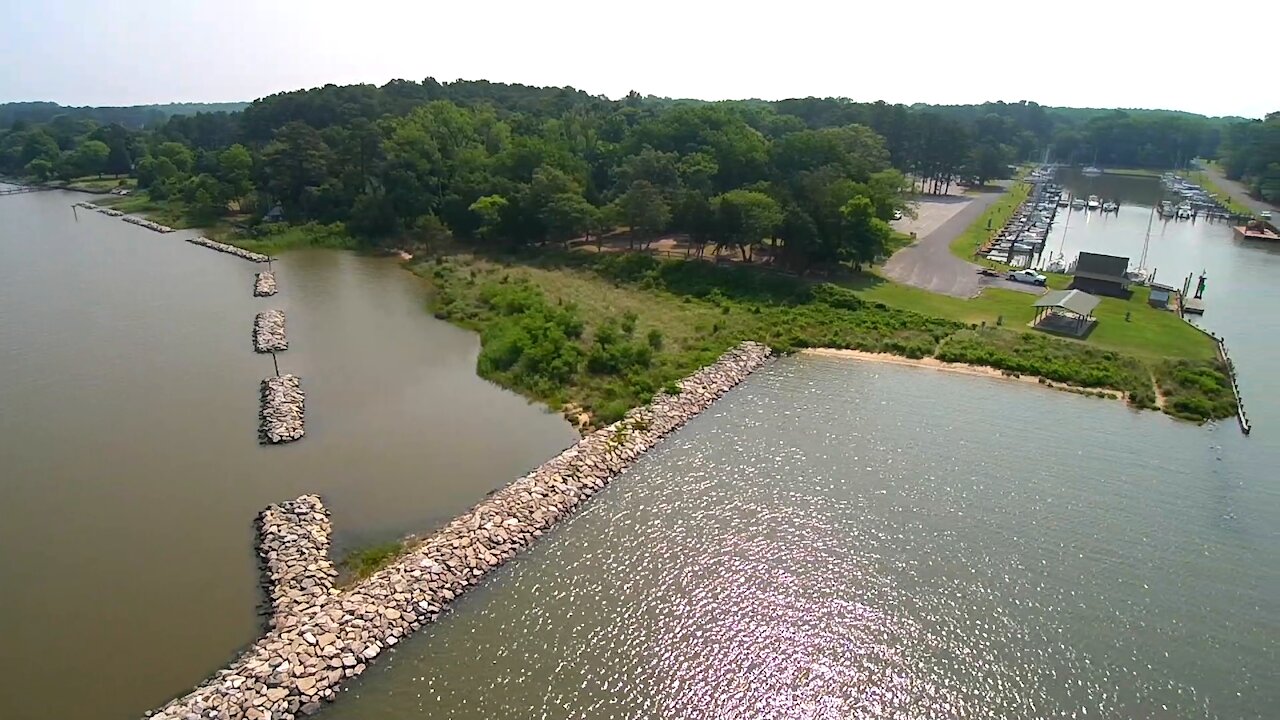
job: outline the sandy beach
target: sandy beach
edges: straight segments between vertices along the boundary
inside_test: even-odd
[[[1102,388],[1086,388],[1053,381],[1030,375],[1010,375],[994,368],[958,363],[949,363],[933,358],[912,358],[890,354],[847,349],[825,348],[804,349],[801,353],[818,356],[841,358],[877,363],[916,367],[969,375],[1013,381],[1065,391],[1079,393],[1100,394],[1117,399],[1124,399],[1124,395],[1121,391]]]

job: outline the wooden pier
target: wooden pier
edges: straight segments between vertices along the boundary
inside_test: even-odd
[[[1246,436],[1250,434],[1251,426],[1244,407],[1240,390],[1238,384],[1234,364],[1227,351],[1224,339],[1211,335],[1216,341],[1219,358],[1225,366],[1237,404],[1237,417],[1241,430]]]

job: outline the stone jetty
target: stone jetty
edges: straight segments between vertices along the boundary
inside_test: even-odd
[[[266,634],[227,667],[188,694],[149,714],[152,720],[286,720],[320,711],[324,702],[333,700],[342,681],[360,674],[381,655],[424,624],[433,621],[453,600],[544,534],[631,465],[645,452],[706,408],[768,360],[769,348],[756,343],[744,343],[681,382],[679,394],[659,393],[649,405],[629,411],[623,420],[590,434],[548,462],[492,494],[371,577],[342,592],[332,586],[333,568],[328,558],[329,516],[316,496],[308,495],[268,508],[259,519],[259,545],[272,613]]]
[[[263,584],[269,609],[267,623],[268,628],[276,628],[279,621],[288,624],[288,619],[303,608],[323,603],[331,591],[337,572],[328,554],[331,530],[328,511],[316,495],[305,495],[296,499],[268,507],[258,518],[258,550],[262,566]]]
[[[259,353],[281,352],[288,349],[288,343],[285,331],[285,313],[281,310],[269,310],[256,314],[253,326],[253,340],[254,350]]]
[[[256,297],[263,297],[272,296],[277,293],[277,286],[274,273],[269,271],[256,273],[253,295]]]
[[[263,263],[268,262],[270,258],[265,255],[244,250],[240,248],[203,237],[193,237],[187,239],[187,242],[198,245],[246,259],[254,262]]]
[[[125,215],[120,218],[126,222],[158,232],[163,233],[169,233],[175,231],[171,227],[157,223],[147,219],[135,216]]]
[[[300,388],[300,378],[290,374],[265,378],[261,384],[260,429],[260,439],[263,444],[275,444],[295,441],[304,436],[305,395]]]

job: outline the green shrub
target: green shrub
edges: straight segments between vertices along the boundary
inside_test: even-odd
[[[405,544],[400,541],[392,541],[354,550],[339,562],[339,566],[352,575],[355,580],[363,579],[371,575],[392,562],[405,550]]]

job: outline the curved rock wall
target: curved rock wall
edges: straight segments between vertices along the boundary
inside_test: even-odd
[[[285,330],[285,313],[281,310],[269,310],[256,314],[253,329],[253,341],[255,352],[262,353],[281,352],[288,349],[288,343]]]
[[[493,494],[454,520],[388,567],[343,593],[336,592],[325,580],[332,577],[332,566],[326,557],[330,520],[316,496],[306,496],[270,508],[262,514],[262,553],[270,586],[268,593],[274,612],[268,632],[229,666],[193,691],[151,714],[152,720],[230,719],[285,720],[319,711],[324,701],[333,700],[342,681],[360,674],[385,650],[437,616],[453,600],[567,516],[665,436],[676,430],[765,363],[770,354],[767,346],[745,342],[681,382],[679,395],[659,394],[649,405],[633,410],[621,421],[591,434],[540,467]]]

